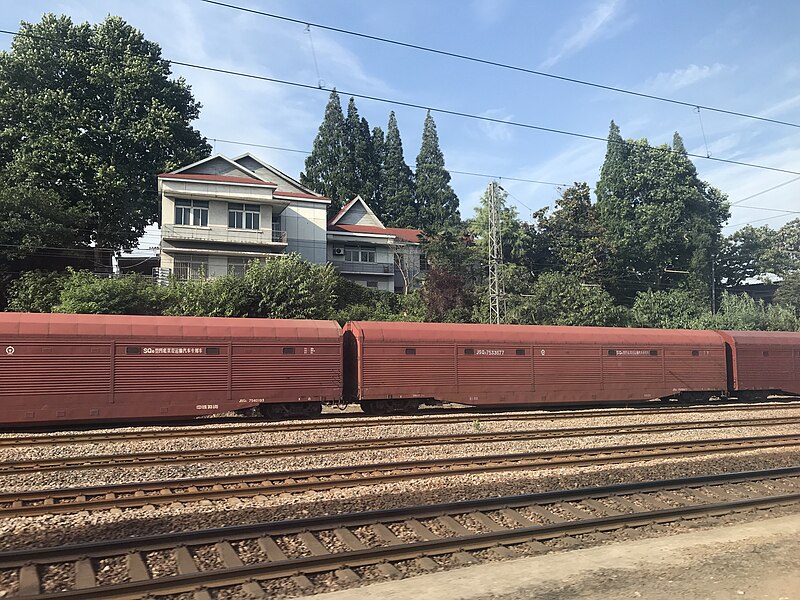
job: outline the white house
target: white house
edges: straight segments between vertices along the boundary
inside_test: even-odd
[[[249,261],[296,251],[311,263],[326,264],[326,213],[330,200],[303,186],[299,182],[250,154],[246,153],[233,159],[216,155],[157,177],[162,215],[161,227],[160,262],[161,270],[182,279],[242,272]]]
[[[386,228],[361,197],[357,196],[342,208],[328,224],[328,239],[327,258],[343,276],[365,286],[402,293],[414,288],[419,282],[419,276],[423,267],[420,242],[421,231],[414,229]]]

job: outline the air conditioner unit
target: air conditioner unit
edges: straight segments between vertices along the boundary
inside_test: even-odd
[[[345,252],[344,248],[339,247],[335,247],[333,250],[333,254],[337,256],[342,256],[346,253]]]

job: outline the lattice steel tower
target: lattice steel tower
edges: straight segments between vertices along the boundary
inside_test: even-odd
[[[501,208],[497,193],[498,183],[493,181],[489,184],[489,237],[488,241],[489,251],[488,276],[489,288],[489,301],[490,323],[499,324],[504,322],[504,288],[502,280],[502,259]]]

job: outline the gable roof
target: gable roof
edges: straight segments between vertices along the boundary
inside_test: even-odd
[[[216,161],[220,161],[225,163],[233,169],[237,171],[242,175],[236,175],[248,180],[252,179],[257,181],[266,182],[268,181],[251,170],[241,165],[221,154],[217,154],[205,158],[170,172],[168,175],[173,175],[182,174],[187,175],[192,171],[205,164]],[[222,175],[225,177],[231,175]]]
[[[379,224],[379,228],[385,228],[382,222],[362,198],[358,195],[349,202],[329,221],[329,225],[337,225],[353,207],[360,204],[366,213],[371,217]]]
[[[317,197],[322,198],[324,197],[313,190],[302,184],[297,180],[276,168],[276,167],[264,161],[258,157],[248,152],[246,152],[234,158],[233,161],[237,164],[241,164],[240,161],[245,158],[248,158],[254,161],[270,172],[289,183],[293,186],[304,192],[310,197]]]

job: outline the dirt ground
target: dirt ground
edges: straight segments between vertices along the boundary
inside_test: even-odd
[[[715,528],[667,537],[639,540],[489,564],[315,596],[317,600],[365,600],[373,598],[384,600],[416,599],[457,600],[551,600],[586,599],[721,600],[725,599],[800,600],[800,514]]]

